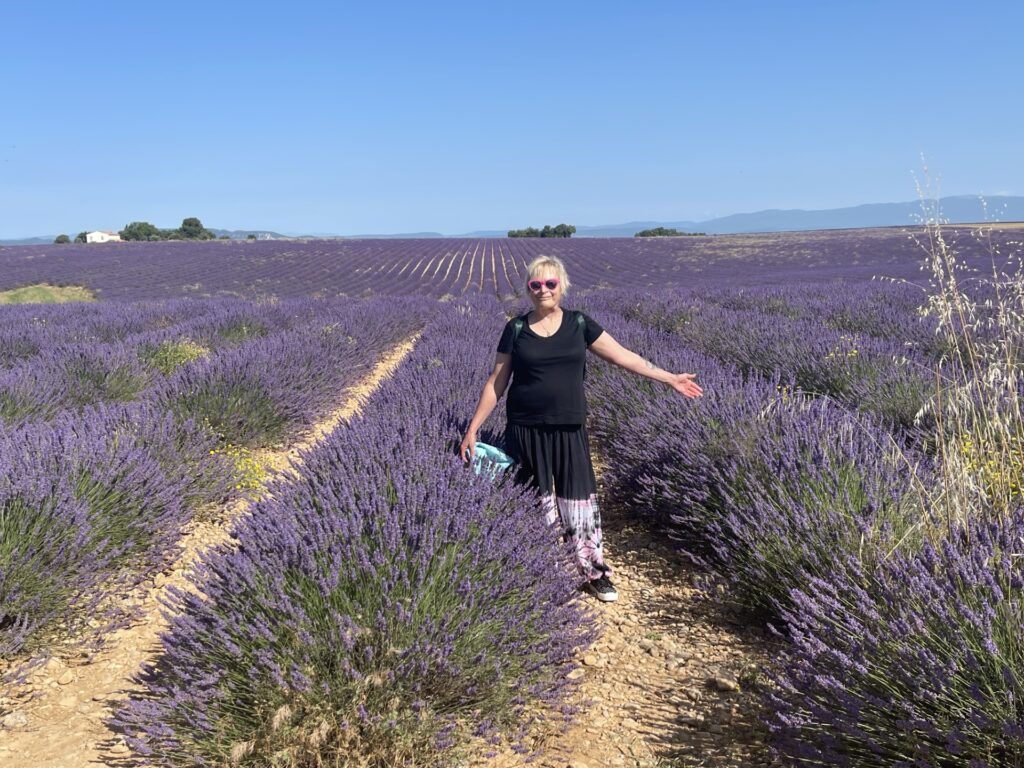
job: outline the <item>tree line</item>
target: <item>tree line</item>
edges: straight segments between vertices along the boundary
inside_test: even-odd
[[[118,232],[122,240],[129,241],[195,240],[211,240],[217,237],[213,232],[205,228],[199,219],[195,217],[184,218],[180,227],[175,229],[161,229],[150,223],[140,221],[132,222]],[[61,244],[72,242],[67,234],[61,234],[55,239],[54,243]],[[87,232],[80,232],[74,239],[74,243],[87,243]]]
[[[516,230],[509,230],[507,236],[511,238],[515,237],[570,238],[576,231],[575,226],[562,223],[553,227],[549,225],[545,225],[542,229],[532,227]]]
[[[703,236],[707,233],[699,232],[685,232],[677,230],[673,228],[658,227],[656,228],[648,229],[635,233],[634,237],[660,237],[697,236]]]

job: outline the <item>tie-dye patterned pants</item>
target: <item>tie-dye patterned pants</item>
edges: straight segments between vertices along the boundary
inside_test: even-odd
[[[517,462],[517,480],[521,483],[533,485],[544,495],[543,511],[549,524],[560,520],[565,537],[574,547],[577,568],[584,578],[592,580],[612,573],[612,569],[604,563],[600,512],[597,497],[597,485],[590,454],[589,439],[584,425],[558,425],[526,426],[510,424],[506,428],[505,438],[507,451]]]

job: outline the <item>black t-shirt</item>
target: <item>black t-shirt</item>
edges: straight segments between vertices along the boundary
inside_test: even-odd
[[[507,398],[507,419],[510,424],[529,426],[554,424],[581,425],[586,422],[586,407],[583,385],[587,349],[603,332],[603,328],[590,317],[582,313],[585,322],[582,329],[579,324],[576,311],[563,310],[561,325],[550,337],[539,336],[530,329],[526,314],[522,316],[523,326],[512,350],[512,341],[515,319],[506,323],[496,351],[512,355],[512,376]]]

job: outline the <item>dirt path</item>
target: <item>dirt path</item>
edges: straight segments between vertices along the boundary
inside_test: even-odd
[[[109,764],[108,759],[127,756],[129,749],[108,730],[104,722],[120,699],[136,688],[131,679],[140,666],[160,650],[158,635],[168,624],[161,615],[157,597],[170,585],[186,587],[185,576],[191,564],[209,547],[227,540],[231,522],[246,510],[251,502],[241,500],[228,508],[217,522],[195,522],[185,530],[183,555],[168,572],[159,574],[141,593],[130,599],[144,608],[144,619],[110,636],[103,650],[91,656],[51,660],[18,691],[22,698],[9,703],[13,711],[0,722],[0,764],[7,768],[79,768],[83,766]],[[266,464],[274,471],[285,472],[301,451],[315,444],[339,424],[356,413],[369,396],[411,350],[420,334],[416,334],[388,353],[352,391],[344,405],[314,427],[304,439],[287,450],[263,455]]]
[[[572,702],[582,707],[574,725],[566,733],[536,732],[527,747],[543,746],[544,755],[532,764],[508,750],[495,759],[472,762],[480,768],[522,768],[530,764],[551,768],[597,768],[625,766],[632,768],[748,768],[771,765],[758,719],[758,694],[752,690],[767,659],[773,655],[773,642],[763,630],[751,626],[708,598],[693,585],[702,573],[677,552],[668,541],[645,530],[620,509],[601,509],[606,558],[615,570],[613,580],[620,595],[616,603],[604,604],[587,597],[597,608],[602,631],[594,646],[581,657],[580,690]]]

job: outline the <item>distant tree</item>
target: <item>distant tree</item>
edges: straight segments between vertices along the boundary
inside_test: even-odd
[[[217,239],[222,240],[229,240],[231,239],[229,235],[222,235],[217,238]]]
[[[204,228],[201,222],[198,218],[193,217],[183,219],[180,229],[181,233],[187,238],[192,239],[197,239],[202,235]]]
[[[569,238],[576,230],[575,226],[569,225],[563,223],[553,227],[550,225],[544,225],[543,229],[539,230],[533,227],[517,230],[510,230],[507,237],[540,237],[544,238],[561,237]]]
[[[194,217],[183,219],[181,227],[178,230],[182,239],[195,240],[204,240],[213,239],[215,235],[204,227],[199,219]]]
[[[692,233],[679,231],[673,228],[658,227],[637,232],[633,237],[669,237],[692,236],[701,236],[706,233],[696,232]]]
[[[81,232],[76,235],[74,242],[76,243],[87,243],[87,232]]]
[[[149,241],[165,239],[165,231],[159,229],[149,222],[140,222],[132,222],[119,232],[122,240],[131,241]]]
[[[181,227],[174,229],[161,229],[148,222],[133,222],[128,225],[119,233],[123,240],[150,241],[173,240],[208,240],[215,239],[216,235],[204,227],[198,218],[192,217],[183,219]]]
[[[540,237],[540,231],[532,227],[527,228],[518,230],[510,230],[508,233],[508,237],[512,238],[535,237]]]
[[[64,234],[60,234],[55,238],[54,243],[57,244],[67,244],[71,242],[71,240],[68,235]]]
[[[246,235],[246,239],[248,240],[255,241],[257,238],[256,234],[252,233],[250,233]]]

